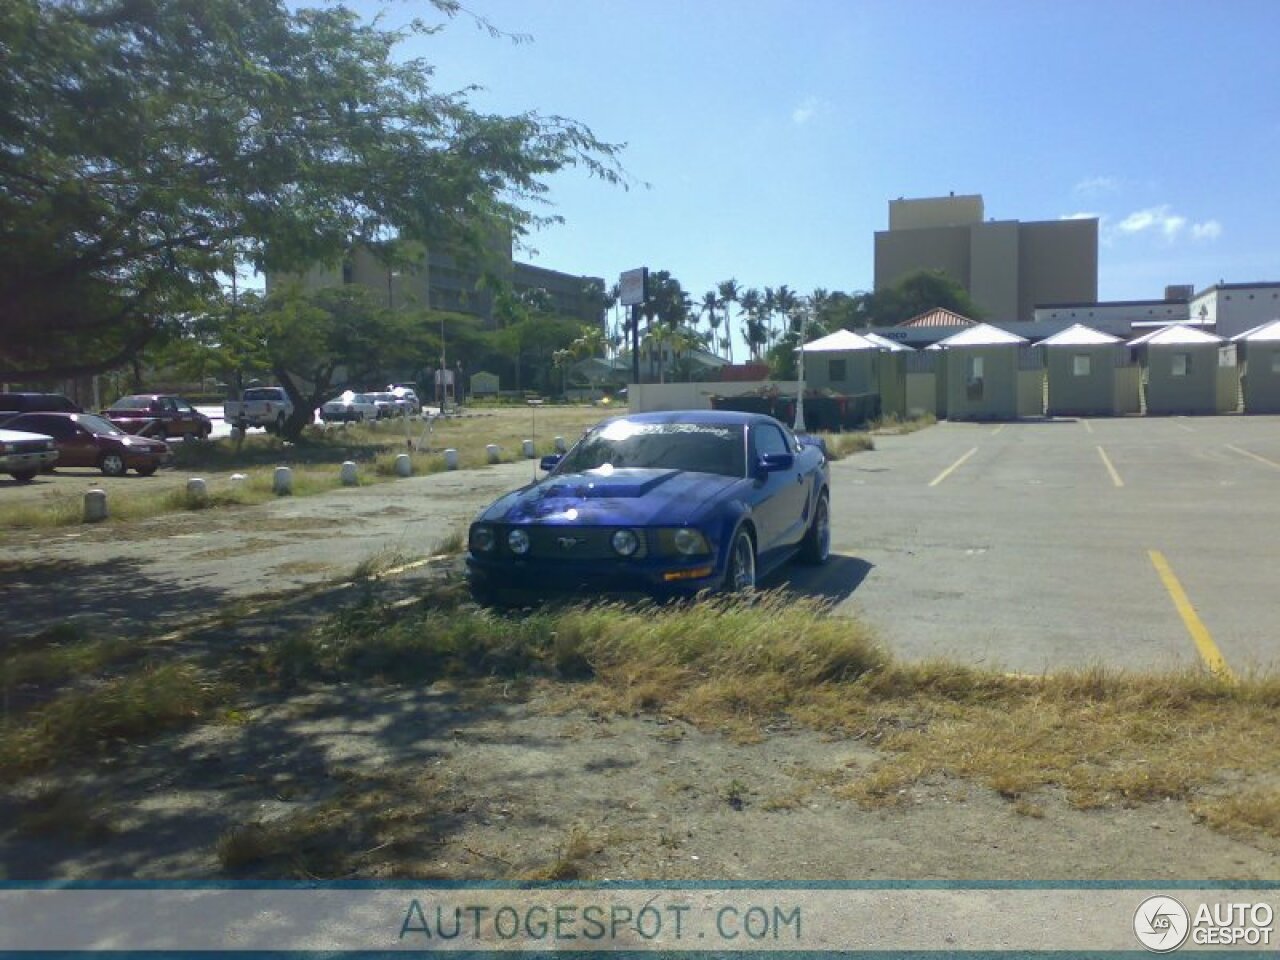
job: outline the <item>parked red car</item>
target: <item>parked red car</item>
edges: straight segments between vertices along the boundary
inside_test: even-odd
[[[101,414],[128,433],[167,438],[176,436],[206,439],[212,431],[212,421],[181,397],[170,395],[144,395],[123,396]]]
[[[59,453],[56,467],[92,467],[100,469],[106,476],[122,476],[129,468],[144,476],[149,476],[173,458],[168,445],[162,441],[131,435],[100,416],[89,414],[44,412],[23,414],[6,423],[6,428],[44,434],[53,438]]]

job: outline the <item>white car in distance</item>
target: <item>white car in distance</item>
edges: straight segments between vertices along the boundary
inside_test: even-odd
[[[360,422],[377,420],[380,414],[379,407],[372,395],[347,391],[338,397],[323,404],[320,411],[322,422]]]

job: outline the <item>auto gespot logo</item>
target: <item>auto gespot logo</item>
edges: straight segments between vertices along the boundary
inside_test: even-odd
[[[1145,948],[1155,953],[1166,953],[1177,949],[1188,940],[1197,945],[1237,946],[1266,946],[1271,944],[1274,918],[1273,908],[1267,903],[1200,903],[1193,916],[1177,899],[1163,895],[1146,898],[1135,911],[1133,925],[1134,933]]]

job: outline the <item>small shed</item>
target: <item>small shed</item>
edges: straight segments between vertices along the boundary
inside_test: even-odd
[[[935,344],[942,353],[939,382],[947,419],[1016,419],[1019,414],[1019,352],[1028,340],[988,324],[977,324]]]
[[[499,377],[495,374],[484,371],[480,371],[471,375],[469,382],[470,386],[470,395],[475,396],[485,396],[497,394],[499,390]]]
[[[1231,339],[1242,349],[1242,389],[1245,413],[1280,413],[1280,319],[1276,319],[1244,332]]]
[[[804,354],[806,387],[813,389],[825,389],[844,394],[861,394],[875,391],[875,358],[881,348],[864,337],[849,330],[843,329],[805,344],[800,349]]]
[[[1122,365],[1125,348],[1121,339],[1080,324],[1075,324],[1040,342],[1046,353],[1047,385],[1046,413],[1050,416],[1085,416],[1112,415],[1119,412],[1117,371]]]
[[[1219,372],[1220,362],[1226,360],[1218,355],[1223,339],[1203,330],[1180,324],[1172,324],[1151,332],[1130,342],[1129,347],[1137,349],[1141,363],[1147,413],[1200,415],[1220,412],[1220,380],[1225,382],[1227,376]],[[1229,377],[1236,376],[1234,356],[1230,356]]]

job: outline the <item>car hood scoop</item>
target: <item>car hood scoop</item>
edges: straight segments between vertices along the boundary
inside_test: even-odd
[[[603,468],[558,478],[554,478],[546,482],[546,496],[554,498],[597,499],[603,498],[620,499],[641,497],[678,474],[678,470],[638,469],[607,469]]]

